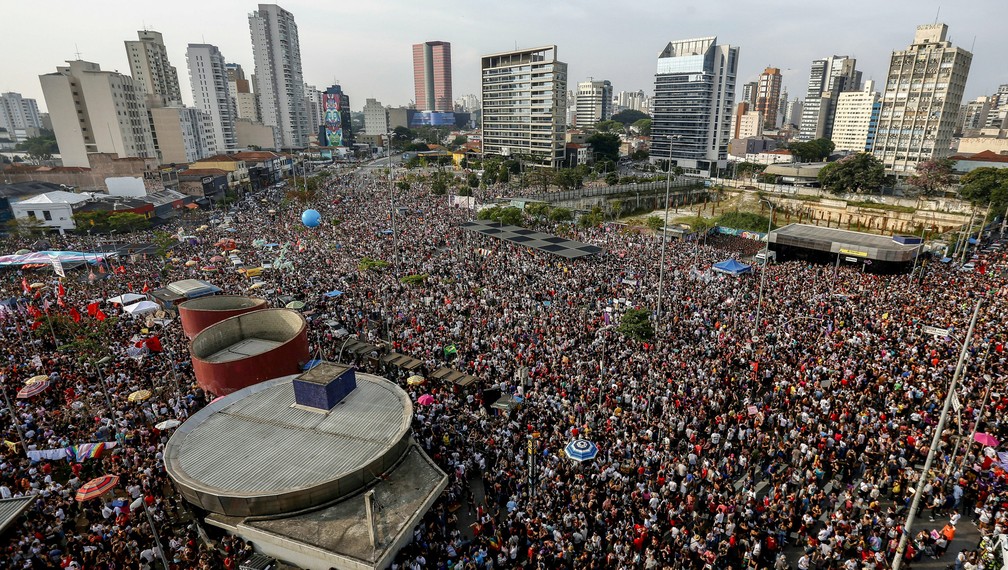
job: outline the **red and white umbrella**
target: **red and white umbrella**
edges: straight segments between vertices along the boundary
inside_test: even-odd
[[[39,394],[46,390],[51,384],[49,380],[44,380],[40,381],[35,381],[26,385],[17,393],[16,397],[20,399],[25,399],[30,398]]]
[[[79,502],[84,502],[99,497],[103,495],[115,487],[119,480],[118,476],[112,475],[103,475],[85,483],[78,491],[75,498]]]

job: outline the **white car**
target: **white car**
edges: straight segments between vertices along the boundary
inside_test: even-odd
[[[972,261],[961,266],[960,271],[967,272],[971,272],[975,269],[975,265]]]

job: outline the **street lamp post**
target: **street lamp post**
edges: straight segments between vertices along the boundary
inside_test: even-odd
[[[665,256],[667,240],[667,235],[668,213],[671,183],[672,163],[672,141],[681,139],[681,135],[667,135],[669,142],[669,151],[665,201],[664,208],[664,225],[662,231],[662,239],[660,259],[659,289],[658,294],[656,318],[660,319],[662,315],[663,297],[663,286],[665,263]]]
[[[134,512],[138,509],[142,509],[145,514],[153,535],[159,556],[164,566],[165,570],[170,570],[170,566],[168,562],[155,525],[152,517],[147,506],[144,501],[144,497],[140,497],[131,503],[130,508]]]
[[[774,204],[767,199],[761,199],[760,202],[765,202],[769,205],[770,213],[768,221],[767,242],[766,248],[764,251],[761,273],[760,285],[756,315],[755,326],[758,330],[760,323],[761,307],[763,298],[767,268],[767,263],[769,255],[769,234],[771,230],[773,216]],[[754,338],[758,335],[754,334]]]
[[[940,416],[937,424],[934,428],[933,436],[927,457],[915,490],[913,498],[895,554],[892,565],[892,570],[899,570],[911,533],[925,485],[930,478],[929,474],[940,440],[962,371],[976,322],[983,302],[982,298],[977,301],[968,330],[964,339],[956,368],[945,398]]]
[[[357,339],[360,337],[356,334],[351,334],[345,339],[341,346],[339,354],[336,362],[342,362],[342,356],[345,345],[352,339]]]

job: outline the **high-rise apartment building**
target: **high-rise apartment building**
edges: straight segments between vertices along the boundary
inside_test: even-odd
[[[389,122],[388,113],[385,107],[375,99],[368,98],[363,108],[364,118],[364,134],[371,135],[382,135],[389,132]]]
[[[188,44],[187,61],[195,108],[210,115],[213,125],[213,137],[217,153],[232,152],[237,150],[235,127],[236,111],[233,106],[228,84],[228,75],[224,57],[216,46],[208,44]]]
[[[831,138],[837,151],[858,152],[871,152],[873,146],[881,104],[881,95],[875,91],[875,82],[870,80],[865,82],[863,89],[859,91],[841,93],[838,98]]]
[[[996,93],[990,97],[990,107],[988,111],[984,127],[988,129],[1008,129],[1008,84],[1002,84]]]
[[[803,111],[803,100],[799,99],[795,99],[788,104],[784,119],[784,123],[788,125],[792,125],[796,127],[799,125]]]
[[[613,113],[625,110],[633,110],[649,114],[651,113],[651,100],[642,89],[637,91],[620,91],[614,98],[615,108]]]
[[[442,111],[449,112],[453,111],[451,59],[451,43],[442,41],[431,41],[413,45],[413,65],[415,88],[415,102],[417,110],[426,111]]]
[[[883,163],[888,173],[902,176],[911,175],[919,162],[946,157],[951,154],[950,145],[973,55],[962,48],[953,46],[946,38],[948,26],[943,23],[917,26],[913,42],[907,49],[893,51],[882,100],[882,108],[873,152]]]
[[[612,119],[612,86],[610,80],[598,80],[590,79],[587,81],[578,83],[576,97],[576,124],[579,129],[593,128],[596,123]]]
[[[785,122],[789,103],[789,95],[785,87],[782,91],[778,100],[778,108],[776,117],[776,121],[772,128],[779,128],[783,126]]]
[[[472,113],[479,110],[481,107],[479,98],[473,94],[466,94],[459,98],[455,102],[456,110],[461,112]]]
[[[567,64],[557,59],[557,47],[553,45],[529,49],[486,55],[481,58],[482,124],[482,145],[484,155],[531,155],[546,165],[558,167],[564,159],[565,147],[567,97]]]
[[[212,117],[197,108],[174,106],[154,107],[149,110],[152,125],[154,130],[159,159],[163,164],[182,163],[191,163],[216,153],[217,146],[214,138]]]
[[[679,166],[699,172],[710,172],[719,162],[727,159],[728,144],[732,133],[732,110],[735,94],[739,47],[718,44],[716,36],[670,42],[658,56],[653,110],[651,158],[655,160],[670,156]]]
[[[229,92],[234,102],[234,106],[237,111],[237,118],[248,119],[255,122],[259,122],[259,117],[258,102],[255,94],[251,92],[251,85],[244,72],[240,64],[229,63],[225,65],[227,70]]]
[[[831,137],[836,103],[840,93],[860,90],[862,72],[856,70],[856,59],[846,56],[831,56],[827,58],[814,60],[812,64],[806,97],[804,101],[799,129],[799,140],[804,141]]]
[[[762,114],[757,111],[749,111],[736,116],[735,137],[739,139],[761,137],[764,126],[763,118]]]
[[[57,68],[57,72],[40,75],[40,81],[64,166],[89,167],[88,153],[114,153],[121,157],[138,157],[155,158],[156,154],[148,117],[145,90],[132,77],[109,71],[102,71],[97,63],[75,60]]]
[[[318,128],[318,142],[319,146],[338,147],[349,147],[353,145],[353,136],[351,127],[350,104],[349,96],[343,92],[341,86],[337,84],[330,87],[322,94],[322,107],[323,119]]]
[[[13,141],[18,142],[37,135],[42,127],[42,124],[36,100],[22,97],[20,93],[9,92],[0,94],[0,129],[5,129]]]
[[[124,41],[132,77],[147,94],[149,107],[171,104],[181,104],[181,95],[176,67],[170,64],[161,32],[147,30],[139,30],[138,40]]]
[[[763,126],[770,128],[775,128],[777,124],[777,116],[780,97],[782,78],[779,68],[767,67],[760,76],[758,81],[753,108],[756,112],[760,113],[763,119]]]
[[[750,107],[755,106],[758,89],[758,82],[748,82],[743,84],[742,91],[741,101],[749,103]]]
[[[302,148],[307,145],[307,135],[314,130],[309,121],[304,99],[302,68],[297,26],[291,13],[274,4],[259,4],[257,11],[249,15],[249,20],[255,66],[255,92],[259,99],[260,117],[263,124],[273,127],[276,147]]]
[[[991,108],[992,98],[988,96],[980,96],[962,106],[957,126],[957,132],[968,135],[976,134],[982,129],[986,127]]]

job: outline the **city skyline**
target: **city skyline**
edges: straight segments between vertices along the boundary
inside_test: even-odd
[[[740,48],[739,85],[756,79],[766,66],[779,67],[788,93],[803,94],[812,60],[843,53],[856,58],[865,79],[884,80],[892,51],[908,44],[917,25],[933,22],[939,2],[844,3],[805,10],[781,1],[775,5],[788,16],[769,17],[767,7],[732,1],[665,11],[659,3],[647,2],[621,7],[612,15],[603,2],[543,5],[522,0],[500,5],[434,5],[425,7],[423,20],[418,20],[409,3],[393,1],[331,5],[298,0],[278,3],[298,20],[305,83],[317,85],[340,83],[360,110],[368,97],[392,106],[407,105],[414,97],[412,45],[434,39],[452,42],[454,97],[479,93],[481,55],[556,43],[568,63],[571,85],[591,77],[611,79],[614,92],[643,90],[653,95],[655,57],[669,41],[716,35],[720,41]],[[38,76],[76,57],[128,75],[129,66],[123,44],[144,29],[162,32],[172,66],[184,68],[186,46],[191,43],[216,44],[231,62],[254,69],[247,15],[257,9],[257,2],[208,4],[184,0],[171,4],[132,4],[109,0],[83,5],[66,5],[44,0],[13,5],[5,12],[20,23],[0,39],[0,49],[18,56],[6,59],[0,77],[0,92],[13,91],[44,103]],[[984,0],[952,9],[948,6],[936,18],[948,25],[953,43],[975,53],[963,101],[995,92],[1008,76],[998,58],[1008,42],[999,31],[998,0]],[[189,77],[178,74],[184,103],[192,104]],[[339,36],[333,36],[327,21],[343,21]],[[632,31],[633,42],[620,42],[621,31]],[[33,41],[42,30],[53,41]],[[599,34],[608,35],[611,41],[599,41]]]

